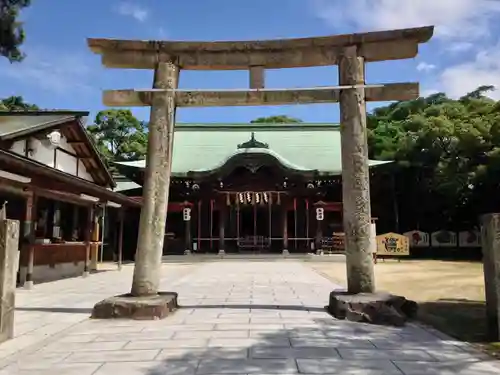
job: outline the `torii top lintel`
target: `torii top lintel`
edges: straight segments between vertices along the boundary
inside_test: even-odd
[[[418,44],[427,42],[433,36],[434,26],[415,28],[307,38],[248,41],[219,41],[209,42],[187,41],[152,41],[105,39],[88,38],[89,48],[95,53],[102,55],[102,62],[104,66],[111,68],[153,69],[158,61],[174,60],[182,69],[205,70],[234,70],[247,69],[253,65],[271,69],[336,65],[343,48],[354,45],[358,46],[360,56],[364,57],[366,62],[414,58],[418,53]]]

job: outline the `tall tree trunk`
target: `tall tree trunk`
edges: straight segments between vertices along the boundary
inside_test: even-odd
[[[161,261],[163,249],[168,202],[175,117],[175,91],[153,92],[153,99],[151,107],[145,177],[145,182],[143,190],[143,204],[140,218],[138,242],[135,259],[135,264],[131,294],[135,296],[157,295],[159,287],[161,272]],[[154,88],[161,89],[177,89],[179,70],[175,64],[169,63],[159,63],[155,71]]]

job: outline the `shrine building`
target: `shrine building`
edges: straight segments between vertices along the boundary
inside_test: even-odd
[[[341,176],[342,170],[340,129],[337,124],[302,123],[286,124],[181,124],[175,126],[171,180],[164,249],[164,254],[203,253],[218,253],[257,252],[280,253],[286,250],[292,253],[307,253],[323,247],[327,241],[333,241],[334,233],[342,233],[342,195]],[[144,178],[145,160],[115,163],[121,177],[117,178],[117,192],[141,201]],[[138,209],[127,215],[124,233],[124,256],[132,259],[137,241],[140,214]],[[369,165],[373,174],[392,162],[370,160]],[[328,247],[337,246],[329,242]]]

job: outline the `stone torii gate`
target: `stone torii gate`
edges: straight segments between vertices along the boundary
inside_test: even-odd
[[[169,188],[176,107],[269,105],[339,102],[341,119],[343,205],[344,209],[344,228],[346,239],[346,255],[349,295],[375,292],[372,255],[370,251],[370,201],[366,120],[366,101],[388,101],[417,99],[419,95],[419,83],[398,83],[367,85],[365,79],[365,64],[371,62],[412,58],[418,55],[418,44],[427,42],[433,36],[433,27],[417,28],[310,38],[257,41],[191,42],[88,39],[90,50],[102,56],[102,64],[109,68],[134,69],[154,69],[153,89],[104,90],[103,101],[109,107],[151,106],[147,163],[133,285],[131,295],[136,297],[157,296],[158,292]],[[339,86],[289,89],[265,89],[265,69],[339,65]],[[233,90],[178,90],[179,70],[249,70],[249,89]]]

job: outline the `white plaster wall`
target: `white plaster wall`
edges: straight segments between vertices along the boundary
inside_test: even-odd
[[[14,143],[10,149],[10,151],[11,151],[17,154],[25,156],[25,144],[26,144],[25,140],[15,141]]]
[[[93,182],[93,179],[86,169],[83,163],[76,158],[59,150],[56,150],[56,165],[54,165],[54,149],[44,142],[35,138],[31,138],[31,147],[33,151],[29,156],[29,158],[51,167],[72,175],[77,176],[86,180]],[[25,155],[25,140],[21,140],[14,143],[10,149],[13,152],[23,156]],[[66,137],[61,137],[61,141],[59,147],[73,154],[75,154],[73,147],[67,143]],[[77,162],[79,164],[77,170]]]

